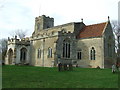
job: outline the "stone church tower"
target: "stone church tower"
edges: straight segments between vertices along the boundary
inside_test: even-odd
[[[35,18],[35,29],[34,33],[36,33],[40,32],[40,31],[45,29],[54,27],[54,18],[47,17],[44,15],[40,16]]]
[[[77,65],[80,67],[91,68],[95,68],[99,66],[101,68],[111,68],[111,67],[115,62],[115,43],[111,25],[110,20],[101,23],[90,25],[85,25],[83,21],[83,18],[81,22],[73,22],[60,25],[56,26],[54,26],[54,19],[48,16],[42,15],[43,16],[36,17],[35,20],[35,27],[31,37],[27,38],[25,38],[21,40],[16,37],[11,39],[8,39],[8,48],[6,56],[6,60],[5,64],[19,64],[19,63],[23,64],[27,64],[35,66],[50,67],[57,66],[59,62],[60,63],[65,64],[70,64]]]

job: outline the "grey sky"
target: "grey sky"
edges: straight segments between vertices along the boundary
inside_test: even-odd
[[[34,30],[34,21],[35,17],[39,16],[44,14],[51,17],[54,17],[55,21],[55,25],[58,25],[71,22],[80,22],[82,17],[84,19],[84,23],[87,24],[91,24],[103,22],[107,21],[107,17],[110,16],[110,20],[117,20],[118,18],[118,1],[120,0],[0,0],[0,38],[8,38],[6,37],[10,36],[9,33],[18,29],[28,30],[28,36],[32,36],[31,35]]]

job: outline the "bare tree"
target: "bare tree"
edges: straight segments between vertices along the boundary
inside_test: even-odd
[[[24,30],[21,29],[17,29],[19,30],[16,30],[12,32],[10,32],[10,35],[13,37],[17,36],[21,39],[26,37],[27,33],[27,30],[22,31]]]
[[[112,26],[113,32],[115,36],[115,45],[116,51],[118,48],[118,38],[117,38],[119,34],[120,36],[120,22],[119,24],[117,20],[113,20],[115,21],[112,21],[111,25],[112,23]]]
[[[7,39],[1,39],[0,42],[0,53],[2,56],[2,60],[5,60],[5,56],[7,51]]]
[[[112,25],[113,31],[116,36],[120,35],[120,23],[117,22],[119,21],[114,20],[113,22],[112,20]]]

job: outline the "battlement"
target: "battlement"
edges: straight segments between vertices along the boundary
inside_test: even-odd
[[[8,45],[13,44],[18,44],[22,45],[22,44],[26,45],[30,44],[30,42],[29,38],[17,39],[17,36],[14,37],[16,38],[9,38],[8,36]]]
[[[37,21],[41,19],[49,19],[54,21],[54,18],[44,15],[37,17],[34,19],[37,20]]]
[[[70,31],[65,30],[67,29],[63,29],[60,31],[58,31],[59,35],[72,35],[74,34]]]

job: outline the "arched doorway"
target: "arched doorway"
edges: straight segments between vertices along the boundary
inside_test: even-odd
[[[22,48],[20,51],[20,60],[23,65],[26,61],[27,57],[27,49],[26,48]]]
[[[9,49],[8,54],[8,63],[11,64],[12,64],[13,58],[13,50],[11,49]]]

